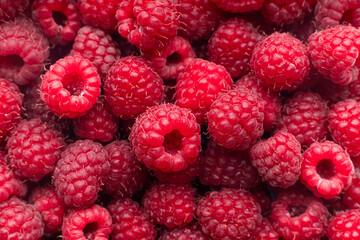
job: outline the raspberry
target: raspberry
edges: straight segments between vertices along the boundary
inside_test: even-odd
[[[106,102],[110,105],[113,113],[121,118],[126,119],[134,118],[141,113],[145,111],[147,107],[158,105],[162,100],[164,88],[162,80],[149,65],[146,61],[138,57],[133,56],[129,56],[116,61],[109,70],[104,85],[104,94]]]
[[[177,172],[172,172],[168,173],[160,171],[156,171],[155,169],[154,173],[155,177],[161,182],[163,183],[182,184],[189,183],[197,178],[199,171],[200,166],[199,165],[199,161],[197,160],[194,164],[190,165],[185,169]]]
[[[80,55],[86,59],[90,60],[93,65],[96,69],[102,79],[104,79],[109,69],[114,62],[120,58],[120,51],[116,42],[112,38],[111,36],[107,34],[101,29],[89,26],[83,26],[77,33],[70,55]]]
[[[239,189],[238,190],[228,189],[224,189],[219,192],[215,191],[207,193],[204,197],[200,199],[197,210],[198,222],[201,227],[203,232],[214,240],[229,239],[249,239],[261,223],[262,219],[260,206],[259,206],[254,198],[247,191]]]
[[[312,64],[325,78],[329,79],[335,83],[341,85],[346,85],[357,80],[359,73],[358,65],[357,61],[360,47],[360,31],[354,27],[350,26],[339,26],[316,32],[309,37],[308,43],[308,47],[312,62]]]
[[[44,228],[44,224],[42,220],[41,215],[33,206],[15,197],[13,197],[1,203],[0,204],[0,239],[14,240],[23,239],[35,240],[40,238],[43,234]]]
[[[105,146],[105,150],[108,152],[110,165],[110,173],[103,177],[104,191],[109,194],[121,197],[131,197],[133,194],[142,189],[146,186],[149,180],[149,174],[147,169],[141,162],[137,160],[132,148],[129,142],[125,140],[121,140],[119,141],[115,141]]]
[[[116,12],[116,18],[118,21],[118,33],[142,50],[150,50],[156,45],[161,44],[166,45],[171,38],[175,36],[179,26],[180,13],[176,10],[174,2],[171,0],[125,0],[121,2],[119,7]]]
[[[19,88],[15,84],[11,83],[4,79],[0,77],[0,120],[1,118],[0,125],[0,142],[6,140],[9,133],[17,124],[20,120],[20,115],[22,111],[22,107],[23,96],[20,92]]]
[[[330,199],[340,194],[343,190],[347,188],[351,182],[354,168],[350,158],[346,151],[338,145],[330,141],[326,141],[319,143],[313,143],[304,153],[304,158],[301,169],[301,180],[316,196]]]
[[[262,7],[263,3],[266,0],[244,0],[238,1],[240,0],[229,0],[231,1],[223,0],[210,0],[213,2],[220,8],[226,11],[233,12],[233,13],[250,12],[257,10],[258,10]]]
[[[207,114],[208,122],[208,127],[209,133],[216,143],[226,148],[240,151],[248,149],[255,141],[263,135],[264,107],[262,104],[252,92],[246,88],[237,88],[221,95],[214,101],[210,108],[210,110]]]
[[[132,128],[129,139],[133,146],[134,152],[138,159],[151,169],[167,172],[174,172],[183,170],[195,162],[201,149],[200,142],[201,144],[200,127],[197,123],[194,115],[188,110],[175,105],[163,104],[148,109],[146,112],[139,116]]]
[[[103,142],[109,142],[114,139],[118,129],[119,119],[113,115],[110,108],[106,102],[103,96],[100,96],[98,100],[92,107],[85,115],[78,118],[74,119],[74,131],[77,136],[81,138],[84,138],[92,140],[97,140]]]
[[[214,141],[210,140],[205,151],[204,156],[200,160],[200,166],[199,179],[202,184],[212,186],[219,186],[231,188],[245,188],[247,189],[255,186],[259,183],[260,179],[258,174],[256,168],[252,166],[251,162],[250,157],[247,152],[231,151],[216,144]]]
[[[340,212],[331,218],[329,221],[328,227],[326,233],[330,240],[348,240],[357,239],[360,235],[360,209],[355,209],[353,210],[349,210],[342,212]]]
[[[49,44],[40,27],[34,24],[31,19],[23,18],[16,18],[15,20],[3,23],[0,26],[0,49],[1,47],[0,56],[0,76],[19,85],[25,85],[37,79],[44,68],[44,61],[49,57]]]
[[[208,47],[210,60],[215,63],[224,66],[231,75],[232,78],[236,78],[245,74],[250,71],[249,63],[254,48],[257,42],[261,40],[262,37],[252,25],[251,23],[239,18],[233,18],[221,24],[220,25],[213,34],[209,41]]]
[[[97,100],[97,98],[100,94],[100,87],[101,81],[95,69],[89,60],[85,59],[81,56],[75,55],[77,56],[68,56],[59,60],[49,68],[51,69],[45,73],[41,86],[41,97],[51,111],[61,117],[75,118],[86,114],[87,111],[94,105]]]
[[[277,240],[279,239],[279,235],[273,228],[269,221],[265,218],[263,218],[261,223],[255,231],[252,238],[249,239],[254,240]]]
[[[342,200],[345,205],[351,209],[356,208],[360,208],[360,170],[359,165],[356,169],[355,167],[355,173],[353,176],[351,184],[349,186],[344,193]]]
[[[184,72],[179,75],[175,89],[176,106],[177,105],[181,107],[188,108],[195,114],[197,121],[201,124],[206,123],[206,114],[209,110],[210,106],[220,93],[230,90],[233,84],[230,74],[226,71],[224,67],[202,59],[196,59],[189,65],[188,65]]]
[[[293,37],[287,33],[280,33],[276,32],[266,37],[257,44],[253,51],[253,54],[250,61],[250,66],[254,73],[259,79],[261,84],[273,91],[292,90],[301,84],[309,72],[309,66],[310,62],[307,55],[307,51],[305,47],[301,42],[301,41]]]
[[[93,205],[89,207],[84,209],[75,209],[71,210],[64,218],[62,229],[62,240],[84,239],[105,240],[109,239],[109,235],[111,234],[113,229],[111,216],[108,211],[104,208],[98,205]]]
[[[207,236],[202,233],[200,229],[198,229],[197,225],[193,225],[189,227],[179,228],[177,228],[166,232],[162,234],[159,238],[159,240],[208,240]]]
[[[32,190],[31,194],[29,198],[29,203],[34,205],[35,209],[40,212],[45,225],[44,232],[49,233],[55,233],[61,230],[61,228],[65,211],[65,206],[61,199],[58,196],[53,186],[47,185],[43,186],[39,186]]]
[[[138,203],[128,198],[122,198],[120,199],[114,200],[109,204],[107,208],[112,218],[114,228],[110,238],[113,240],[155,240],[157,235],[156,230],[150,221],[149,217],[141,207],[140,207]]]
[[[347,152],[353,157],[359,156],[360,154],[359,143],[360,145],[360,127],[357,122],[359,118],[360,114],[360,103],[355,99],[348,99],[337,103],[329,113],[329,130],[334,141],[344,147]]]
[[[328,117],[328,110],[326,102],[322,99],[320,95],[315,93],[309,92],[300,92],[295,93],[292,97],[288,98],[283,107],[282,113],[277,123],[277,130],[285,131],[291,133],[299,142],[303,146],[310,146],[314,142],[324,139],[327,133]]]
[[[253,73],[249,73],[237,81],[235,83],[235,88],[239,87],[239,86],[248,88],[251,91],[257,96],[258,100],[263,103],[266,108],[264,108],[264,131],[268,131],[272,130],[275,124],[277,118],[280,113],[281,109],[281,101],[279,95],[270,91],[265,87],[264,87],[258,83],[258,80]]]
[[[147,190],[142,200],[142,204],[145,210],[149,215],[152,221],[157,224],[163,225],[170,229],[181,226],[184,226],[188,224],[192,221],[195,214],[196,209],[195,196],[195,189],[191,185],[181,184],[183,185],[171,184],[167,184],[157,183]]]
[[[327,223],[327,219],[330,215],[320,199],[315,198],[310,194],[304,191],[294,190],[287,190],[279,194],[278,198],[272,204],[272,212],[270,218],[273,227],[279,235],[285,239],[299,240],[312,239],[320,239],[325,233]]]
[[[65,145],[64,139],[60,132],[56,131],[52,127],[38,119],[22,120],[17,127],[12,131],[8,140],[6,147],[8,151],[7,160],[10,167],[14,172],[14,174],[20,177],[30,179],[31,181],[38,182],[46,175],[53,172],[56,163],[60,158],[61,153]]]
[[[15,17],[17,15],[21,15],[22,12],[27,8],[29,4],[29,0],[13,0],[11,1],[4,1],[0,3],[0,20],[4,20],[6,19]]]
[[[53,178],[55,188],[59,196],[64,202],[66,206],[83,207],[89,206],[96,201],[101,182],[102,177],[110,172],[110,166],[107,153],[103,148],[101,144],[93,142],[90,140],[79,140],[69,145],[62,153],[61,157],[56,166],[54,171]]]
[[[72,0],[34,0],[33,5],[32,16],[35,21],[39,22],[43,29],[45,34],[50,40],[52,43],[65,45],[74,39],[78,30],[80,29],[81,25],[80,18],[80,14],[78,10],[76,5],[76,1]]]

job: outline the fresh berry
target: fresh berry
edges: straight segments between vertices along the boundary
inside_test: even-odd
[[[66,206],[81,207],[85,207],[94,203],[97,198],[101,183],[101,179],[104,175],[108,174],[110,170],[110,166],[107,153],[103,148],[101,144],[93,142],[90,140],[79,140],[69,145],[62,153],[61,158],[54,169],[53,180],[55,188],[59,196],[64,202]]]
[[[189,165],[186,169],[176,172],[171,172],[169,173],[156,170],[153,171],[155,176],[160,182],[165,183],[182,184],[189,183],[194,180],[196,179],[199,174],[200,165],[199,164],[199,160],[195,160],[197,161],[193,164]]]
[[[328,229],[327,227],[326,235],[329,239],[330,240],[350,240],[357,239],[360,235],[360,209],[356,209],[352,210],[348,210],[343,212],[338,213],[329,220]]]
[[[0,3],[0,20],[4,20],[15,17],[17,15],[21,15],[22,12],[27,8],[29,4],[29,0],[14,0],[10,1],[4,1]]]
[[[261,223],[255,231],[252,238],[249,239],[254,240],[277,240],[279,239],[279,235],[273,228],[270,222],[265,218],[263,218]]]
[[[345,205],[351,209],[355,208],[359,208],[360,210],[360,169],[358,165],[356,168],[355,166],[355,173],[353,176],[351,184],[349,186],[344,193],[342,200]]]
[[[210,0],[213,2],[220,8],[226,11],[232,12],[235,13],[247,12],[251,12],[255,10],[259,10],[262,6],[262,5],[265,0],[240,0],[242,1],[236,0]]]
[[[349,155],[342,147],[331,141],[324,141],[326,142],[314,143],[304,152],[304,159],[301,168],[301,180],[316,196],[331,199],[338,195],[348,187],[351,182],[354,171],[354,167]]]
[[[177,228],[166,232],[162,234],[159,238],[159,240],[208,240],[208,237],[202,233],[202,231],[198,228],[196,224],[191,226],[182,228]]]
[[[310,62],[308,56],[306,47],[301,42],[301,41],[293,37],[287,33],[280,33],[276,32],[262,39],[254,49],[250,62],[250,66],[254,73],[259,79],[261,84],[267,87],[272,91],[293,90],[303,82],[304,78],[308,75]]]
[[[201,149],[200,142],[201,144],[200,127],[197,123],[194,115],[188,110],[175,105],[163,104],[148,109],[146,112],[139,116],[132,128],[129,139],[133,146],[134,152],[138,159],[151,169],[156,170],[160,170],[166,172],[174,172],[183,170],[195,162]]]
[[[111,108],[113,113],[121,118],[126,119],[134,118],[143,112],[149,107],[159,104],[162,100],[164,88],[162,80],[159,76],[150,66],[147,62],[139,57],[129,56],[116,61],[109,70],[104,83],[104,93],[105,99]]]
[[[95,104],[100,93],[100,88],[101,82],[100,78],[91,62],[78,55],[73,56],[68,56],[59,60],[53,65],[51,65],[50,70],[45,73],[41,86],[41,97],[51,111],[61,117],[75,118],[86,114],[87,111]]]

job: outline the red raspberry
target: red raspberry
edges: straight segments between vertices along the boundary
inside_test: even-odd
[[[208,127],[209,133],[216,143],[226,148],[240,151],[248,149],[255,141],[263,135],[264,107],[262,103],[257,98],[249,89],[240,87],[238,88],[227,92],[219,96],[213,103],[210,108],[210,110],[207,114],[208,122],[209,120]]]
[[[188,110],[175,105],[163,104],[148,109],[146,112],[139,116],[132,128],[129,139],[133,146],[134,152],[138,159],[151,169],[167,172],[176,172],[185,169],[196,161],[201,149],[200,142],[201,144],[200,127],[197,123],[194,115]]]
[[[252,238],[249,239],[254,240],[277,240],[279,239],[279,235],[273,228],[270,222],[265,218],[263,218],[261,223],[255,231]]]
[[[62,153],[61,157],[56,166],[53,174],[54,186],[59,196],[64,202],[66,206],[83,207],[89,206],[96,201],[101,182],[102,177],[110,172],[110,166],[107,153],[103,148],[101,144],[93,142],[90,140],[79,140],[69,145]]]
[[[98,205],[93,205],[89,207],[84,209],[75,209],[71,210],[64,218],[62,229],[62,240],[86,239],[103,240],[108,240],[111,233],[113,229],[111,216],[108,211],[104,208]]]
[[[0,19],[3,20],[14,17],[17,15],[21,15],[22,12],[27,8],[29,4],[29,0],[14,0],[10,1],[4,1],[0,3]]]
[[[175,36],[179,26],[180,15],[175,6],[174,2],[170,0],[123,0],[116,12],[116,18],[118,21],[118,33],[142,50],[149,50],[160,43],[165,45]]]
[[[6,140],[9,133],[17,124],[20,120],[20,115],[22,111],[22,106],[23,96],[20,91],[17,85],[13,84],[2,78],[0,78],[0,120],[1,118],[0,125],[0,142]]]
[[[329,220],[328,228],[327,229],[326,234],[330,240],[350,240],[357,239],[360,235],[360,228],[359,230],[360,222],[360,209],[356,209],[352,210],[348,210],[343,212],[338,213]]]
[[[341,85],[346,85],[357,80],[359,73],[359,63],[357,63],[360,47],[360,31],[356,27],[339,25],[332,28],[316,32],[309,37],[308,43],[308,47],[313,65],[325,78],[329,79],[335,83]]]
[[[74,131],[77,136],[81,138],[89,139],[94,141],[97,140],[103,142],[109,142],[113,140],[118,130],[119,119],[113,115],[110,108],[106,102],[103,96],[100,96],[98,100],[92,107],[85,115],[78,118],[74,119]]]
[[[301,169],[301,180],[316,196],[330,199],[340,194],[343,190],[347,188],[351,182],[354,169],[350,157],[345,150],[333,142],[329,141],[318,143],[313,143],[304,153],[304,158]]]
[[[152,221],[157,224],[163,225],[170,229],[177,227],[182,226],[188,225],[193,219],[196,210],[195,195],[196,190],[190,185],[184,184],[176,185],[178,184],[167,184],[157,183],[147,190],[142,200],[142,204],[145,210],[149,215]]]
[[[282,113],[277,123],[277,130],[284,131],[291,133],[299,142],[303,146],[309,146],[313,143],[324,139],[327,133],[328,117],[328,110],[326,102],[322,99],[320,95],[315,93],[309,92],[300,92],[295,93],[292,97],[288,98],[283,107]]]
[[[196,226],[198,225],[193,225],[189,227],[179,228],[177,228],[166,232],[162,234],[159,238],[159,240],[208,240],[208,237],[202,233],[202,231]]]
[[[197,160],[194,164],[190,165],[185,169],[177,172],[172,172],[168,173],[160,171],[156,171],[155,169],[154,173],[155,177],[161,182],[163,183],[182,184],[189,183],[197,178],[197,177],[199,173],[200,166],[199,165],[199,161]]]
[[[358,208],[360,208],[360,167],[358,166],[356,167],[355,168],[355,173],[352,178],[352,182],[351,183],[344,193],[342,200],[345,205],[351,209]]]
[[[114,200],[109,204],[107,208],[112,218],[114,228],[110,238],[113,240],[155,240],[157,235],[156,230],[150,221],[149,216],[145,212],[139,205],[138,203],[128,198],[119,198],[121,199]]]
[[[45,73],[41,86],[41,97],[51,111],[61,117],[75,118],[86,114],[87,111],[95,104],[100,93],[100,89],[101,81],[95,69],[89,60],[85,59],[81,56],[75,55],[77,56],[68,56],[59,60],[49,68],[51,69]]]
[[[202,59],[196,59],[189,65],[188,65],[184,72],[179,75],[175,89],[176,106],[177,105],[181,107],[188,108],[195,114],[197,121],[201,124],[206,123],[206,114],[209,110],[210,106],[220,93],[230,90],[233,84],[230,74],[226,71],[224,67]]]
[[[29,120],[23,120],[11,133],[6,146],[8,151],[7,162],[16,175],[23,178],[27,178],[35,182],[39,181],[48,174],[53,172],[56,163],[59,159],[65,145],[64,139],[61,133],[54,129],[49,125],[36,118]]]
[[[237,78],[247,73],[250,69],[249,63],[254,48],[257,42],[261,40],[262,37],[252,25],[251,23],[239,18],[233,18],[221,24],[220,25],[213,34],[209,41],[208,47],[210,60],[215,63],[224,66],[231,75],[232,78]]]
[[[108,152],[110,165],[110,170],[109,174],[105,175],[102,180],[104,184],[104,191],[109,194],[121,197],[131,197],[135,193],[142,189],[146,186],[150,179],[149,175],[148,170],[141,162],[137,160],[132,148],[129,142],[125,140],[121,140],[119,141],[115,141],[105,146],[105,150]]]
[[[262,219],[260,206],[259,206],[254,198],[247,191],[239,189],[238,190],[232,189],[224,189],[219,192],[215,191],[207,193],[199,202],[197,210],[198,222],[201,227],[203,232],[214,240],[231,239],[249,239],[261,223]]]
[[[266,37],[258,43],[254,50],[250,61],[250,65],[255,74],[259,79],[261,84],[267,87],[272,91],[293,90],[303,82],[304,78],[308,75],[310,62],[307,55],[307,51],[305,47],[301,42],[301,41],[293,37],[287,33],[280,33],[276,32]]]
[[[86,59],[90,60],[93,65],[96,69],[101,78],[104,79],[109,69],[116,60],[120,58],[120,51],[117,44],[110,35],[106,34],[103,30],[93,27],[89,26],[83,26],[77,33],[70,55],[80,55]]]
[[[75,0],[34,0],[33,5],[32,16],[35,21],[39,22],[43,29],[45,34],[50,40],[52,43],[65,45],[74,39],[78,30],[80,29],[81,25],[80,18],[80,14],[77,8]]]
[[[260,180],[257,170],[251,163],[251,159],[247,152],[231,151],[216,144],[214,141],[210,140],[205,151],[204,155],[200,160],[200,166],[199,179],[202,184],[212,186],[220,186],[230,188],[243,188],[247,189],[256,186]]]
[[[17,18],[9,22],[2,23],[0,26],[0,49],[1,47],[0,56],[0,76],[19,85],[25,85],[37,79],[44,68],[44,61],[49,57],[49,44],[40,27],[34,24],[31,19],[23,18]]]
[[[246,12],[251,12],[257,10],[258,10],[262,7],[263,3],[265,0],[228,0],[210,0],[213,2],[220,8],[226,11],[237,13]]]
[[[329,130],[334,141],[344,147],[346,151],[351,155],[349,156],[355,157],[360,155],[360,150],[359,146],[360,142],[360,127],[358,123],[360,115],[360,102],[356,99],[348,99],[337,103],[329,113]]]
[[[158,105],[162,100],[164,88],[162,80],[149,65],[146,61],[138,57],[132,56],[128,56],[115,62],[109,70],[104,85],[104,93],[105,99],[112,109],[112,111],[115,115],[125,119],[129,119],[134,118],[141,113],[145,111],[147,107]]]
[[[280,193],[275,202],[272,203],[272,212],[270,218],[273,227],[280,236],[285,239],[299,240],[314,239],[320,239],[325,233],[328,218],[330,214],[320,199],[315,198],[310,194],[304,191],[294,190],[287,190],[281,193]]]
[[[39,186],[32,190],[31,194],[29,198],[29,203],[34,205],[35,209],[41,213],[45,226],[44,232],[49,233],[55,233],[60,231],[62,226],[63,218],[65,211],[65,206],[61,199],[58,196],[53,186],[47,185],[49,186]]]
[[[248,88],[251,91],[258,97],[258,101],[262,102],[265,107],[264,110],[264,131],[268,131],[272,130],[275,124],[277,118],[280,113],[281,109],[281,101],[279,95],[270,91],[265,87],[259,84],[258,80],[253,73],[249,73],[237,81],[235,83],[235,88],[239,87],[239,86]]]

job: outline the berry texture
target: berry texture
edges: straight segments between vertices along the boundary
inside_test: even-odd
[[[68,56],[62,59],[58,60],[55,64],[51,65],[50,70],[45,73],[41,86],[41,97],[51,111],[61,117],[75,118],[84,115],[95,104],[100,93],[101,80],[94,67],[89,60],[83,58],[82,56],[77,55],[75,56]]]
[[[222,146],[229,149],[242,151],[247,149],[259,138],[263,135],[264,107],[262,104],[252,92],[246,88],[236,88],[238,89],[231,90],[221,95],[213,102],[207,115],[208,121],[208,129],[210,135],[218,145]]]
[[[189,165],[186,169],[176,172],[169,172],[171,173],[164,172],[157,170],[153,171],[154,175],[159,181],[163,183],[182,184],[189,183],[194,180],[196,179],[199,174],[200,165],[199,164],[199,160],[195,160],[197,161],[193,164]]]
[[[308,75],[310,62],[308,56],[306,48],[301,42],[301,41],[293,37],[287,33],[280,33],[276,32],[261,40],[256,46],[250,61],[250,66],[257,78],[259,78],[261,84],[267,87],[272,91],[293,90],[303,82],[304,78]]]
[[[311,190],[312,190],[315,196],[330,199],[340,194],[343,190],[347,188],[351,182],[354,171],[354,167],[349,155],[342,147],[331,141],[326,141],[319,143],[313,143],[304,153],[304,158],[301,169],[301,181]]]
[[[138,117],[132,128],[129,139],[132,144],[134,152],[138,159],[151,169],[167,172],[174,172],[183,170],[195,162],[201,149],[200,142],[201,144],[200,127],[197,123],[194,115],[188,110],[175,105],[163,104],[148,109],[147,111]]]
[[[192,225],[192,226],[181,228],[177,228],[166,232],[160,236],[159,240],[208,240],[208,237],[202,233],[202,231],[196,226],[198,225]]]
[[[360,209],[355,209],[357,210],[349,210],[342,212],[340,212],[334,216],[329,220],[329,225],[327,229],[326,234],[330,240],[350,240],[358,238],[360,235]]]
[[[250,12],[255,10],[259,10],[262,6],[262,5],[265,0],[246,0],[242,1],[234,0],[226,1],[228,0],[210,0],[213,2],[220,8],[226,11],[233,12],[233,13]]]
[[[220,93],[230,90],[233,84],[230,74],[226,71],[224,67],[205,60],[199,59],[197,58],[186,68],[184,72],[179,75],[175,89],[175,97],[176,101],[175,104],[181,107],[188,108],[195,114],[197,121],[201,124],[206,123],[206,114],[209,110],[210,106]]]
[[[263,218],[261,223],[255,231],[252,238],[249,239],[254,240],[277,240],[279,239],[279,235],[273,228],[270,222],[265,218]]]
[[[108,174],[110,170],[110,166],[107,153],[103,148],[101,144],[93,142],[90,140],[79,140],[69,145],[62,153],[61,157],[56,166],[54,171],[53,178],[55,188],[59,196],[64,202],[66,206],[81,207],[85,207],[91,205],[96,201],[100,188],[102,176]]]
[[[355,168],[355,173],[353,176],[351,184],[349,186],[344,193],[343,197],[342,198],[343,203],[349,208],[352,209],[356,208],[360,209],[360,168],[358,167]]]
[[[27,7],[29,4],[29,0],[14,0],[12,1],[5,1],[0,3],[0,19],[3,20],[14,17],[18,14],[22,13]]]

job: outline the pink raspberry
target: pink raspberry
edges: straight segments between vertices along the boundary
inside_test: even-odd
[[[159,240],[208,240],[208,237],[202,233],[201,229],[195,224],[190,226],[182,228],[177,228],[166,232],[162,234],[159,238]]]
[[[186,169],[176,172],[171,172],[169,173],[156,170],[153,171],[154,175],[159,181],[163,183],[182,184],[189,183],[194,180],[196,179],[199,174],[199,170],[200,168],[198,159],[194,164],[189,165]]]
[[[360,228],[359,230],[360,222],[360,209],[355,209],[353,210],[349,210],[342,212],[337,213],[337,214],[330,219],[326,233],[327,237],[331,240],[352,240],[358,238],[359,235],[360,237]]]
[[[4,1],[0,3],[0,19],[3,20],[17,16],[15,15],[19,15],[28,7],[29,3],[29,0],[13,0],[11,1]]]
[[[220,8],[226,11],[233,12],[233,13],[250,12],[257,10],[258,10],[262,7],[263,3],[266,0],[240,0],[242,1],[236,0],[210,0],[213,2]]]

